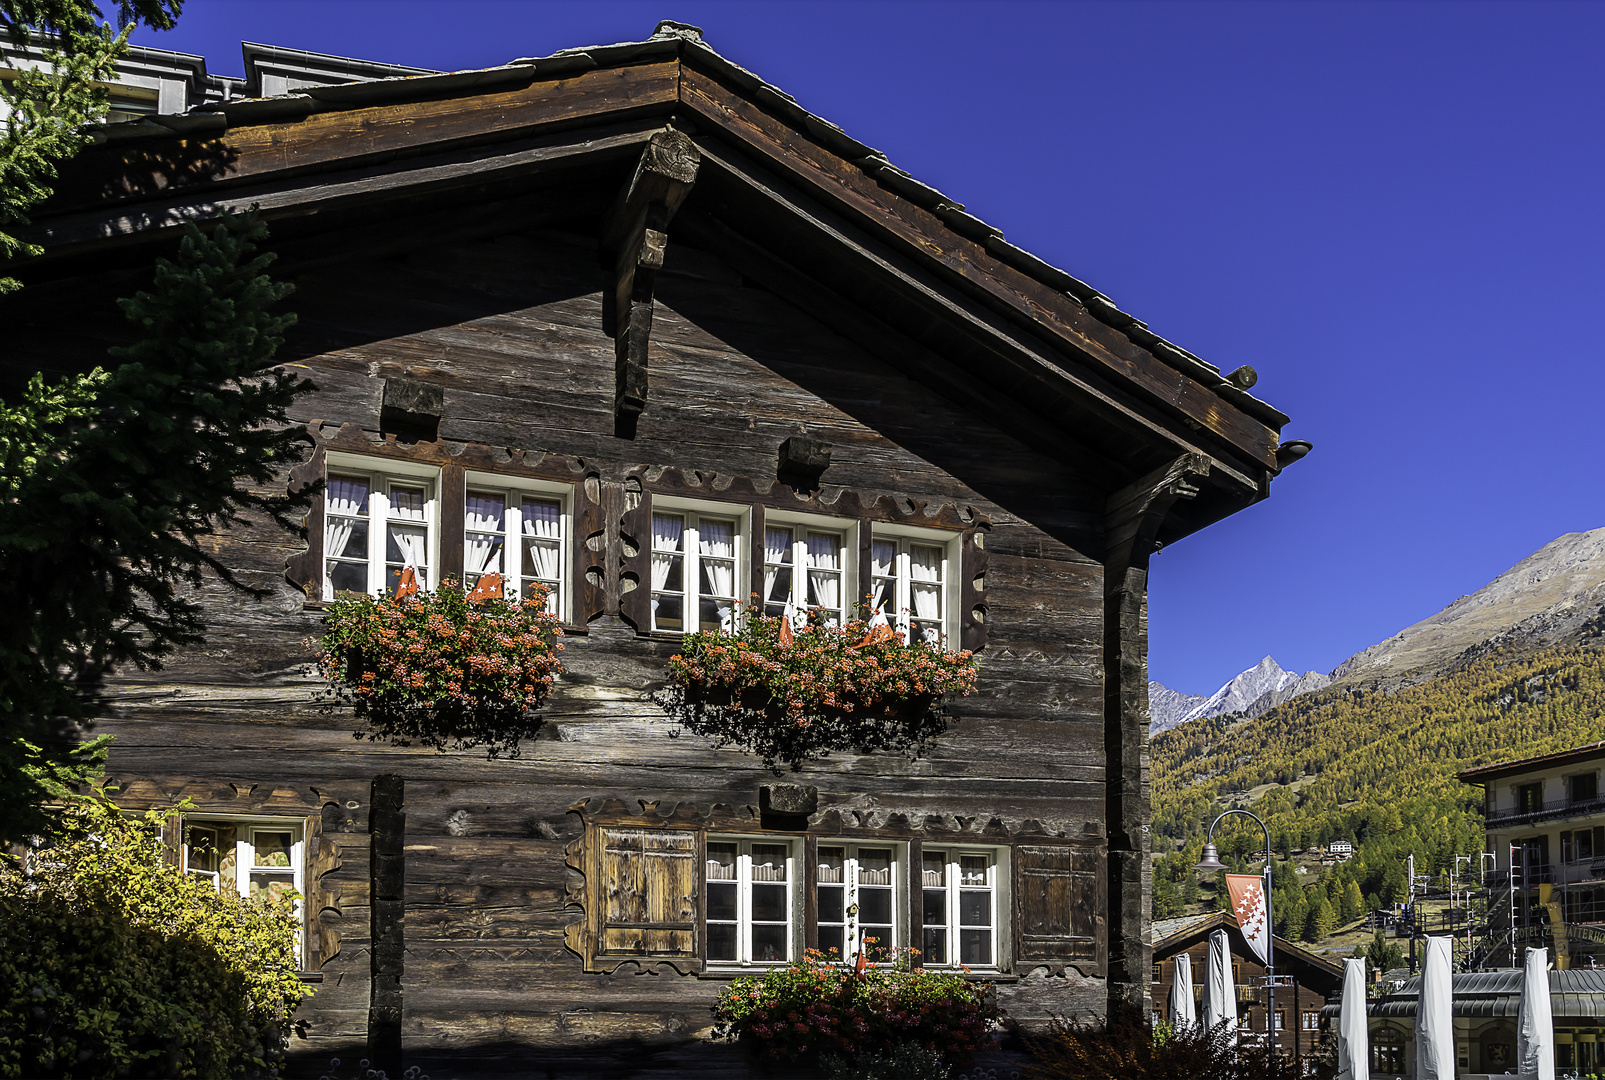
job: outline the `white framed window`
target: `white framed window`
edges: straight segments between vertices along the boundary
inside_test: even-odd
[[[569,619],[571,590],[568,576],[572,489],[566,485],[469,472],[465,505],[463,582],[466,589],[474,589],[482,577],[495,572],[503,578],[504,597],[519,600],[531,594],[536,584],[546,588],[546,610],[562,619]]]
[[[782,615],[789,605],[800,615],[809,609],[820,608],[827,623],[841,626],[853,612],[854,598],[856,525],[852,522],[813,515],[772,515],[765,517],[763,602],[766,615]]]
[[[796,870],[792,842],[731,837],[710,837],[706,846],[705,902],[706,960],[711,964],[748,965],[781,964],[792,959],[796,925]]]
[[[746,575],[741,572],[746,554],[745,539],[751,518],[739,508],[715,504],[654,498],[651,540],[652,630],[689,633],[712,630],[733,631],[739,618],[741,589]]]
[[[413,567],[422,589],[436,584],[433,572],[439,547],[437,520],[438,469],[330,452],[326,468],[323,597],[331,600],[339,592],[392,593],[399,583],[404,567]]]
[[[292,902],[296,920],[304,926],[305,860],[304,824],[298,819],[248,819],[216,820],[187,817],[183,819],[182,869],[185,874],[204,880],[223,893],[258,902]],[[299,955],[302,945],[298,938],[297,949]]]
[[[992,968],[998,966],[999,892],[999,862],[996,851],[934,848],[923,849],[921,870],[923,926],[920,961],[927,967],[951,967]]]
[[[856,957],[862,950],[873,961],[886,960],[888,951],[902,944],[899,874],[905,849],[898,845],[879,843],[819,845],[818,864],[816,871],[816,918],[819,949],[828,955],[833,948],[840,959]]]
[[[956,639],[955,601],[958,572],[958,536],[929,529],[897,529],[876,525],[871,538],[871,609],[881,611],[895,628],[904,633],[906,642],[942,646]]]

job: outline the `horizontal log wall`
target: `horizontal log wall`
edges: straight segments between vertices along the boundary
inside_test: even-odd
[[[1035,452],[738,275],[712,255],[674,244],[657,286],[647,405],[633,441],[613,436],[614,343],[602,332],[602,278],[592,235],[552,230],[329,264],[299,272],[290,307],[300,315],[285,360],[319,387],[299,404],[296,419],[330,433],[349,423],[377,435],[382,380],[403,375],[445,387],[441,440],[564,457],[609,470],[638,464],[771,485],[780,441],[803,432],[835,447],[824,488],[848,488],[867,504],[882,495],[971,508],[986,519],[988,631],[977,695],[953,704],[960,721],[921,761],[839,754],[798,778],[820,789],[820,807],[917,836],[919,828],[1033,830],[1076,837],[1100,834],[1105,811],[1102,649],[1103,585],[1097,529],[1103,498],[1065,464]],[[326,813],[326,831],[340,843],[339,954],[326,962],[317,995],[303,1007],[301,1053],[320,1065],[361,1039],[369,1005],[367,800],[374,777],[390,772],[406,778],[404,1042],[408,1061],[440,1076],[469,1064],[525,1070],[533,1047],[551,1076],[602,1075],[609,1060],[624,1068],[684,1061],[686,1041],[706,1029],[719,982],[655,964],[588,976],[563,939],[580,914],[564,900],[575,877],[563,855],[583,824],[569,806],[586,798],[745,808],[771,778],[750,756],[669,734],[646,693],[660,684],[674,642],[625,633],[573,634],[542,733],[516,760],[392,748],[353,739],[351,717],[313,708],[308,641],[319,633],[319,611],[284,580],[285,561],[305,547],[299,539],[256,525],[220,537],[214,550],[246,582],[272,591],[254,602],[211,582],[200,591],[210,626],[208,641],[153,672],[126,672],[100,731],[116,734],[112,775],[152,801],[189,791],[204,812],[286,805]],[[1070,968],[1017,968],[1001,996],[1017,1018],[1102,1010],[1103,980]],[[112,318],[82,321],[64,340],[43,324],[21,351],[55,349],[52,365],[92,357],[122,331]]]

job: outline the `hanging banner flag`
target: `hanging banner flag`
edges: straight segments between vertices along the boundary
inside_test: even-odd
[[[1256,875],[1235,875],[1227,874],[1226,879],[1229,896],[1238,925],[1246,940],[1263,963],[1269,963],[1271,930],[1266,917],[1266,904],[1263,888],[1263,879]]]

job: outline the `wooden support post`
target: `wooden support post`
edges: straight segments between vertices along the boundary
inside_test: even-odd
[[[1149,562],[1160,529],[1174,502],[1196,496],[1199,481],[1209,474],[1210,460],[1202,454],[1186,454],[1112,495],[1105,504],[1104,611],[1105,746],[1107,765],[1108,889],[1108,990],[1111,1007],[1121,1001],[1141,1008],[1143,1017],[1149,1014],[1151,890],[1147,735],[1148,731],[1146,590]]]
[[[606,330],[614,337],[616,360],[615,434],[625,438],[634,436],[636,419],[645,408],[648,380],[647,352],[650,337],[656,274],[663,268],[669,222],[694,185],[701,158],[699,150],[689,137],[668,127],[652,136],[631,178],[604,219],[601,250],[604,268],[612,272],[612,286],[604,295]]]
[[[402,1076],[403,1067],[401,1029],[403,1005],[402,981],[404,962],[405,819],[404,780],[398,775],[384,774],[373,779],[369,814],[371,913],[371,971],[368,1040],[371,1067],[392,1076]]]

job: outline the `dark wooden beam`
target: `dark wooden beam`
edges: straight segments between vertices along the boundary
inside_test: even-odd
[[[1159,531],[1175,502],[1195,497],[1212,469],[1208,457],[1187,453],[1111,495],[1105,506],[1104,599],[1104,725],[1107,762],[1108,898],[1108,983],[1111,1006],[1119,999],[1142,1008],[1147,1016],[1151,949],[1149,943],[1151,885],[1149,820],[1146,578]]]
[[[675,59],[536,80],[515,89],[446,94],[434,99],[384,103],[362,108],[335,108],[287,121],[226,128],[214,136],[116,140],[88,150],[75,159],[40,218],[53,213],[117,200],[136,201],[196,188],[212,191],[273,176],[346,168],[459,146],[489,143],[595,122],[620,122],[647,115],[665,115],[677,107],[680,64]]]
[[[667,127],[651,136],[632,175],[603,221],[601,250],[604,267],[613,272],[612,289],[605,295],[610,304],[604,314],[605,328],[614,338],[616,356],[615,433],[633,438],[636,417],[645,409],[648,379],[648,352],[656,277],[663,266],[668,240],[668,224],[695,184],[702,155],[687,135]]]
[[[368,1055],[374,1068],[400,1077],[403,1068],[401,1032],[405,943],[405,782],[399,775],[383,774],[372,780],[369,821],[370,861],[371,979],[368,1024]]]

